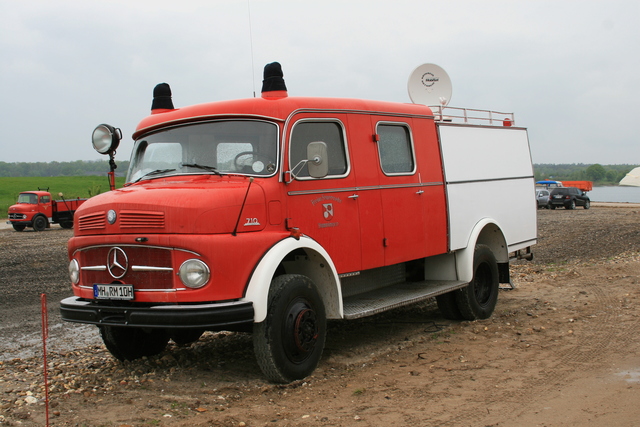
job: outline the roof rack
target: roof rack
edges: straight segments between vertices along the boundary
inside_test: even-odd
[[[439,105],[435,106],[430,106],[437,121],[450,122],[461,122],[467,124],[494,125],[507,126],[511,126],[515,125],[514,113],[507,113],[495,111],[445,106]]]

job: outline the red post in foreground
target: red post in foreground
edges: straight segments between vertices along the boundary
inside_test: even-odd
[[[49,427],[49,407],[48,384],[48,375],[47,370],[48,366],[47,357],[47,349],[48,327],[48,314],[47,307],[46,294],[42,293],[41,296],[42,326],[43,352],[43,358],[44,362],[43,367],[44,378],[45,394],[45,406],[46,426]]]

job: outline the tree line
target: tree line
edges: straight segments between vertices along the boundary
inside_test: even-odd
[[[110,169],[109,162],[105,160],[85,161],[80,160],[69,162],[16,162],[14,163],[0,162],[0,177],[40,177],[71,176],[106,175]],[[125,176],[130,161],[117,161],[116,176]]]
[[[615,185],[630,171],[638,165],[618,165],[580,164],[534,164],[535,180],[551,180],[568,181],[587,180],[592,181],[597,185]],[[0,177],[37,177],[70,176],[105,175],[109,172],[109,163],[105,160],[85,161],[80,160],[69,162],[18,162],[14,163],[0,162]],[[124,176],[129,166],[129,161],[117,161],[116,176]]]
[[[545,180],[572,181],[581,181],[586,180],[594,182],[595,185],[615,185],[633,169],[638,166],[629,164],[617,165],[583,164],[534,164],[534,175],[536,181]]]

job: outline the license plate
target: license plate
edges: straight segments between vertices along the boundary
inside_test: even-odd
[[[93,284],[94,298],[96,299],[119,300],[133,300],[134,296],[133,285],[126,285],[104,284]]]

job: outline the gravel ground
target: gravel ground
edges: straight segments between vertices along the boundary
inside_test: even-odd
[[[638,354],[637,332],[640,316],[637,306],[640,242],[640,206],[592,205],[592,210],[538,210],[539,241],[532,262],[518,261],[511,268],[517,290],[502,292],[493,318],[479,322],[449,322],[441,318],[431,302],[356,321],[331,323],[323,361],[313,377],[287,386],[277,386],[264,382],[254,359],[248,334],[208,333],[198,342],[186,347],[171,346],[158,357],[123,364],[114,360],[101,344],[95,327],[60,323],[57,301],[69,295],[66,244],[72,232],[54,226],[42,233],[0,229],[0,425],[44,425],[44,385],[42,373],[41,293],[47,293],[49,326],[48,361],[52,425],[141,425],[225,426],[230,425],[426,425],[468,426],[553,425],[634,425],[640,414],[629,409],[640,395],[640,368],[640,359],[621,372],[619,367]],[[630,381],[614,389],[611,381],[601,382],[605,371]],[[583,396],[583,390],[598,390],[599,396]],[[563,402],[562,410],[552,411],[558,400]]]

